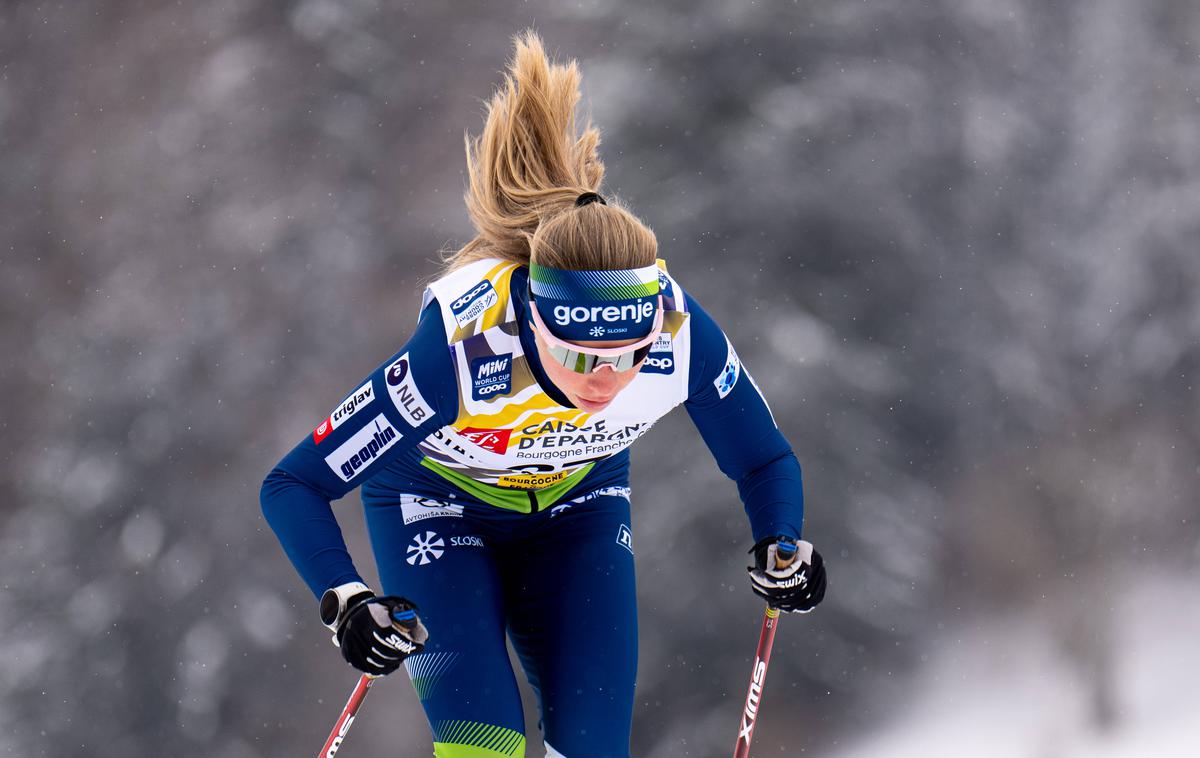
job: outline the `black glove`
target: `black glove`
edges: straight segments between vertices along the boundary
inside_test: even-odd
[[[802,541],[797,543],[785,536],[771,536],[758,541],[750,551],[755,557],[756,566],[747,567],[752,583],[752,590],[767,601],[769,605],[785,612],[809,612],[824,598],[826,586],[826,574],[822,558],[809,542]]]
[[[355,583],[328,589],[322,598],[321,607],[322,621],[335,632],[333,640],[339,647],[345,660],[352,666],[362,672],[378,676],[389,674],[396,670],[407,656],[421,652],[429,635],[416,613],[416,605],[403,598],[394,596],[377,597],[365,585]]]

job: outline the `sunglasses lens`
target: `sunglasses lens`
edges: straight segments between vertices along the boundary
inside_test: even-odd
[[[570,350],[556,346],[548,346],[549,351],[556,361],[565,367],[579,374],[591,374],[598,366],[608,365],[617,372],[627,371],[642,361],[650,351],[650,345],[621,355],[610,357],[603,357]]]

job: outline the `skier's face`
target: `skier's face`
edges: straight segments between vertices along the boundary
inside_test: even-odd
[[[617,372],[607,367],[600,367],[597,371],[587,374],[580,374],[559,364],[550,354],[541,335],[534,329],[539,355],[543,368],[551,381],[577,408],[594,414],[607,407],[619,392],[629,385],[637,376],[642,364],[640,362],[627,371]],[[589,341],[577,343],[582,347],[609,348],[635,344],[638,340],[619,340],[615,341]]]

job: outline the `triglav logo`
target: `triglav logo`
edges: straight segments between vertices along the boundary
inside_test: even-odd
[[[441,557],[444,551],[445,543],[435,532],[430,531],[417,535],[407,549],[408,556],[406,560],[409,565],[426,565]]]
[[[474,400],[484,400],[496,395],[509,392],[511,387],[512,361],[512,353],[493,356],[485,356],[473,359],[471,363],[471,372],[473,380],[473,386],[472,395]]]
[[[359,410],[372,402],[374,396],[371,382],[369,380],[356,390],[345,400],[314,430],[313,437],[315,443],[319,444],[335,429],[352,416]]]
[[[574,323],[583,323],[600,321],[607,323],[630,322],[638,325],[646,318],[653,318],[655,314],[656,304],[652,299],[639,302],[619,305],[586,307],[582,306],[573,307],[564,305],[554,306],[552,312],[555,323],[560,326],[568,326]]]

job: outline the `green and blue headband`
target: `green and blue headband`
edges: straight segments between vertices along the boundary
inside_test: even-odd
[[[640,339],[653,331],[660,289],[657,265],[631,269],[579,271],[558,269],[531,263],[529,281],[533,302],[542,320],[555,336],[568,341]]]

